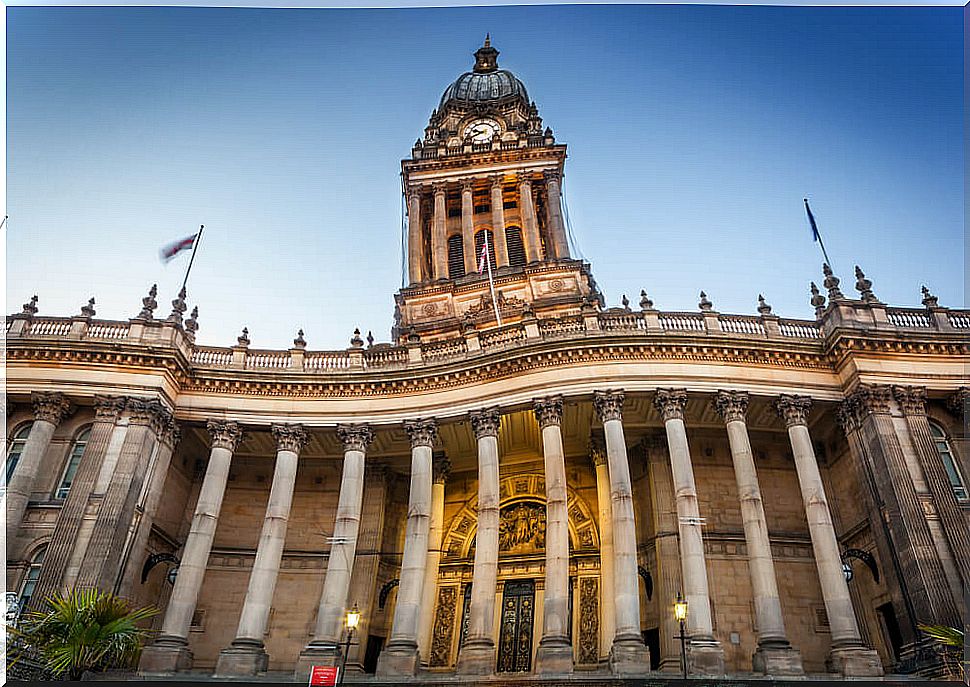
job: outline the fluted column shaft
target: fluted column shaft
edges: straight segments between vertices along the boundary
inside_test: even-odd
[[[615,633],[614,588],[614,572],[613,521],[610,492],[611,492],[608,462],[605,446],[597,439],[591,448],[592,458],[595,469],[600,536],[600,580],[601,586],[600,621],[600,634],[601,638],[600,651],[601,656],[607,655]]]
[[[561,206],[561,197],[560,176],[558,172],[547,172],[545,176],[547,196],[547,224],[552,241],[555,258],[569,258],[569,253],[565,225],[563,218]]]
[[[31,397],[35,417],[18,462],[7,485],[6,496],[6,533],[8,545],[13,542],[19,531],[36,478],[54,432],[61,420],[73,411],[73,406],[62,394],[55,392],[34,392]]]
[[[431,512],[429,530],[427,558],[425,569],[425,578],[423,586],[418,638],[419,654],[423,662],[428,662],[430,656],[431,638],[437,587],[437,583],[443,535],[444,517],[445,487],[451,464],[443,457],[435,458],[434,471],[434,479],[431,492]]]
[[[408,198],[408,251],[409,279],[412,284],[419,283],[425,280],[424,272],[424,258],[425,248],[423,244],[421,209],[421,188],[415,188],[410,191]]]
[[[447,218],[446,209],[446,188],[444,184],[436,184],[433,188],[434,199],[432,225],[432,256],[435,279],[448,279],[446,227]]]
[[[541,240],[539,235],[538,224],[532,193],[531,179],[526,175],[520,175],[519,180],[519,204],[524,232],[526,258],[529,263],[542,260],[542,251]]]
[[[504,201],[503,194],[503,179],[501,175],[497,175],[491,179],[491,195],[492,225],[495,257],[497,267],[504,267],[509,265],[509,260],[505,227]]]
[[[461,186],[461,223],[464,251],[465,274],[472,274],[477,272],[478,262],[475,245],[474,232],[473,186],[471,180],[465,180]]]

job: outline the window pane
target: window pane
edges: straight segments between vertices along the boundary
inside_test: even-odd
[[[66,498],[72,484],[85,449],[90,430],[86,430],[79,435],[75,441],[62,479],[59,487],[56,493],[56,498]]]
[[[936,440],[935,445],[942,461],[949,480],[957,499],[963,501],[970,499],[970,496],[954,459],[944,431],[934,423],[930,423],[931,432]]]
[[[32,423],[28,423],[19,429],[10,445],[7,455],[6,462],[6,479],[8,483],[11,478],[18,463],[29,435]]]

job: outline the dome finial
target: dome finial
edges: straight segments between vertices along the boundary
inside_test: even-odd
[[[489,48],[487,47],[491,47],[490,40],[490,33],[487,32],[486,35],[484,43],[484,47]]]
[[[479,73],[484,73],[496,71],[498,69],[497,58],[499,51],[492,47],[490,41],[490,34],[486,34],[484,45],[474,53],[476,60],[473,71]]]

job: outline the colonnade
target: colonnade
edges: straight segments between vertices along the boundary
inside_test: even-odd
[[[461,222],[460,226],[465,274],[477,273],[479,257],[475,244],[476,229],[491,229],[494,260],[497,267],[510,266],[504,203],[507,174],[493,174],[485,177],[468,177],[452,183],[444,182],[412,186],[408,191],[409,280],[412,284],[448,278],[448,226],[447,193],[457,187],[460,193]],[[526,262],[531,263],[546,259],[562,259],[570,256],[561,206],[561,175],[557,170],[542,171],[541,183],[545,198],[545,223],[547,234],[545,245],[540,234],[540,224],[534,200],[535,173],[519,171],[513,175]],[[476,226],[474,200],[475,189],[483,186],[489,189],[491,211],[487,221]],[[430,245],[426,244],[423,230],[424,222],[422,215],[423,199],[431,194]]]
[[[593,408],[603,426],[604,444],[593,449],[601,523],[601,560],[604,600],[612,598],[609,660],[616,674],[640,674],[649,668],[649,653],[641,634],[633,492],[623,424],[624,392],[608,390],[593,393]],[[378,674],[388,676],[415,675],[429,643],[431,608],[440,556],[446,465],[433,466],[432,453],[438,427],[432,419],[404,423],[411,442],[410,492],[400,583],[390,639],[378,661]],[[788,431],[832,637],[832,664],[846,675],[881,675],[879,657],[863,644],[844,578],[836,536],[808,429],[809,397],[784,395],[773,402]],[[718,391],[712,406],[725,422],[739,492],[758,632],[755,669],[774,675],[802,674],[800,654],[789,642],[782,613],[761,494],[745,420],[749,396],[743,392]],[[688,395],[684,389],[658,389],[652,398],[664,422],[677,511],[683,591],[690,606],[687,629],[691,642],[690,663],[695,674],[724,674],[723,651],[714,635],[699,506],[684,416]],[[159,640],[145,650],[141,668],[147,672],[183,669],[189,665],[188,632],[214,536],[232,454],[243,432],[235,422],[208,422],[212,451]],[[299,452],[307,440],[306,430],[299,425],[273,425],[278,452],[266,515],[235,640],[220,654],[217,675],[242,675],[265,671],[267,658],[262,643],[281,558]],[[542,632],[536,656],[536,671],[543,674],[571,673],[574,661],[569,637],[568,578],[569,547],[565,462],[561,431],[563,398],[555,396],[534,400],[533,409],[541,431],[546,493],[545,585]],[[494,673],[496,660],[494,617],[499,545],[499,408],[488,408],[469,414],[478,454],[478,522],[467,635],[458,655],[457,673],[477,675]],[[297,675],[306,675],[311,665],[336,662],[360,525],[365,455],[374,433],[365,425],[347,425],[337,428],[344,450],[344,464],[329,562],[313,637],[299,657]]]

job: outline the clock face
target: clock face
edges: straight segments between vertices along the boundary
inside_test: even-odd
[[[470,138],[473,143],[485,143],[489,142],[500,133],[500,127],[498,123],[491,119],[484,118],[475,120],[468,125],[465,129],[465,137]]]

